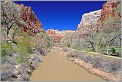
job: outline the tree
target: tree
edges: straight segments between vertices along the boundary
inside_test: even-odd
[[[6,41],[8,41],[8,35],[10,31],[10,30],[13,26],[21,21],[21,16],[20,18],[21,12],[20,14],[21,10],[22,9],[19,9],[15,3],[10,1],[4,1],[6,2],[1,2],[1,23],[4,27],[5,26],[5,28],[3,27],[1,28],[5,29],[6,34]]]
[[[94,25],[94,20],[91,20],[90,23],[89,29],[86,29],[86,34],[85,39],[86,43],[89,43],[90,44],[92,49],[94,52],[97,51],[97,45],[99,40],[98,37],[98,33],[99,33],[98,29],[98,25]]]

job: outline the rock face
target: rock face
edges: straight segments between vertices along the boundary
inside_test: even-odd
[[[108,26],[106,27],[110,27],[115,28],[115,27],[120,28],[121,24],[120,25],[121,11],[121,1],[107,1],[103,6],[101,10],[101,16],[98,21],[98,25],[100,29],[101,27],[101,30],[104,25],[105,27],[107,23]]]
[[[103,21],[104,21],[110,17],[111,16],[116,18],[114,19],[119,19],[121,16],[121,11],[120,13],[121,9],[121,2],[119,1],[109,1],[105,3],[102,8],[101,12],[101,16],[100,20]]]
[[[77,31],[81,32],[83,34],[88,34],[88,33],[93,31],[97,29],[98,31],[102,31],[103,26],[104,26],[110,29],[111,28],[120,28],[121,24],[120,20],[121,16],[121,1],[108,1],[104,4],[103,5],[103,6],[101,10],[95,11],[88,13],[84,14],[82,17],[80,24],[78,24],[78,29]],[[93,27],[92,29],[89,27]]]
[[[53,41],[60,42],[63,37],[64,37],[62,33],[60,32],[62,31],[51,29],[50,29],[45,32],[55,40]]]
[[[78,31],[82,31],[80,32],[85,33],[90,32],[88,30],[95,30],[96,25],[97,27],[97,22],[101,16],[101,10],[96,10],[98,11],[94,11],[89,13],[84,14],[82,17],[80,24],[78,24]],[[95,27],[91,29],[90,29],[91,27]]]
[[[35,34],[39,32],[41,32],[45,30],[42,28],[42,24],[41,23],[36,16],[32,10],[33,9],[29,6],[30,7],[25,6],[22,4],[18,4],[17,7],[18,7],[22,10],[21,15],[22,18],[24,22],[24,26],[23,24],[22,29],[23,33],[25,31],[26,32],[30,31],[34,33]]]
[[[68,33],[74,33],[76,31],[70,30],[62,30],[61,32],[63,35],[64,36]]]
[[[50,29],[45,32],[50,36],[53,37],[54,41],[59,42],[60,42],[63,37],[68,33],[74,32],[76,31],[68,30],[64,30],[60,31],[58,30]]]

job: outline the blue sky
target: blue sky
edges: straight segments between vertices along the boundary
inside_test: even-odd
[[[16,3],[20,4],[24,4],[26,6],[31,6],[32,8],[32,9],[42,24],[45,31],[48,29],[52,29],[53,27],[53,29],[62,30],[76,30],[77,28],[77,26],[81,20],[83,14],[86,13],[93,11],[98,10],[102,8],[102,5],[107,1],[16,1]]]

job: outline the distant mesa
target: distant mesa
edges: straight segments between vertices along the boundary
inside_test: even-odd
[[[47,34],[53,38],[55,42],[60,42],[61,40],[65,35],[65,34],[70,32],[74,32],[76,31],[68,30],[63,30],[61,31],[52,29],[48,29],[46,32]]]
[[[62,33],[60,32],[62,31],[51,29],[49,29],[45,32],[55,40],[53,41],[60,42],[63,37],[64,37]]]

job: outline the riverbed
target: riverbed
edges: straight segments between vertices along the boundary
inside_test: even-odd
[[[101,82],[105,81],[105,80],[95,75],[91,74],[83,68],[82,68],[79,66],[75,64],[68,60],[66,56],[64,56],[64,54],[61,48],[57,47],[53,47],[55,48],[52,48],[51,52],[50,52],[45,56],[43,58],[43,62],[39,64],[40,65],[36,68],[37,69],[33,71],[31,76],[30,79],[32,81],[103,81]]]

